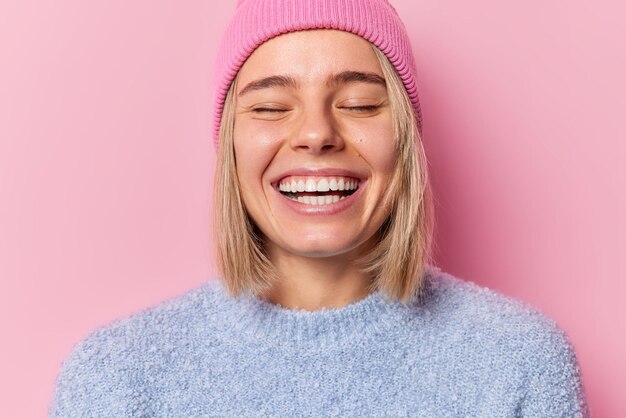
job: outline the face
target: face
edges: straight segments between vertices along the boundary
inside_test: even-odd
[[[368,42],[357,35],[335,30],[308,30],[281,35],[268,41],[255,50],[239,71],[235,89],[234,147],[241,194],[247,211],[264,235],[270,257],[285,255],[311,257],[354,256],[369,248],[376,239],[376,233],[390,213],[390,206],[382,203],[393,175],[397,156],[394,146],[392,116],[382,70],[375,54]]]

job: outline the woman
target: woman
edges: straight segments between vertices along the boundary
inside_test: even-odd
[[[247,0],[240,3],[221,44],[216,67],[215,140],[218,150],[215,205],[220,278],[185,294],[98,329],[76,347],[63,364],[50,412],[51,416],[418,416],[422,417],[481,416],[585,417],[588,411],[576,355],[566,335],[554,321],[529,305],[446,274],[431,264],[432,206],[425,158],[421,144],[421,117],[415,85],[415,69],[406,32],[393,7],[385,0]]]

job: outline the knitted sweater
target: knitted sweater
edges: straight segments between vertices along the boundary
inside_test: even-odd
[[[588,417],[588,408],[576,354],[567,334],[550,318],[529,304],[451,275],[431,266],[426,275],[424,298],[406,304],[389,300],[379,291],[346,306],[312,311],[291,309],[249,296],[230,297],[219,280],[211,280],[192,290],[98,328],[77,344],[62,364],[49,413],[51,417],[292,417],[299,416],[382,417]]]

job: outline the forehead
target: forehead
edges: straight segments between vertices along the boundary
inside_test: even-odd
[[[383,75],[380,65],[370,43],[359,36],[344,31],[325,29],[292,32],[275,37],[264,43],[255,50],[240,69],[238,78],[241,84],[261,77],[266,77],[278,74],[288,74],[305,83],[326,80],[329,74],[337,73],[347,70],[369,72]]]

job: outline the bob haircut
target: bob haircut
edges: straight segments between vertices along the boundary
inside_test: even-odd
[[[394,144],[397,154],[397,167],[383,204],[390,206],[390,213],[377,232],[378,238],[377,245],[357,261],[358,267],[372,278],[368,291],[382,290],[390,300],[399,300],[404,303],[421,296],[427,267],[432,261],[432,240],[434,225],[434,208],[426,157],[417,125],[414,109],[403,84],[395,69],[386,56],[374,45],[370,43],[380,63],[387,86],[393,120]],[[240,195],[233,141],[235,94],[237,82],[236,76],[226,95],[218,138],[218,146],[214,193],[214,229],[219,271],[226,288],[232,296],[238,296],[242,293],[260,296],[279,279],[265,250],[263,234],[246,211]]]

